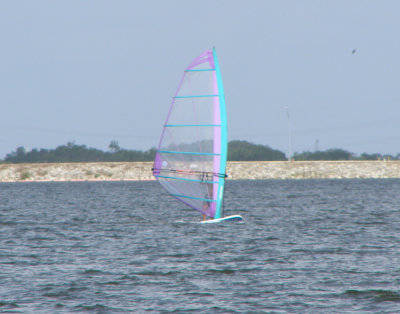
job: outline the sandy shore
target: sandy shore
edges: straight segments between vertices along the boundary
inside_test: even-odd
[[[282,161],[266,162],[228,162],[227,171],[229,178],[234,180],[245,179],[295,179],[328,178],[336,179],[347,178],[400,178],[400,161],[296,161],[292,162]],[[136,180],[154,180],[151,170],[152,162],[114,162],[110,163],[100,162],[98,163],[54,163],[32,164],[0,164],[0,182],[38,181],[113,181]]]

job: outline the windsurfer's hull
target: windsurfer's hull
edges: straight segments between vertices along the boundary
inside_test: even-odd
[[[202,221],[200,222],[203,223],[211,223],[228,222],[239,222],[243,221],[243,217],[239,215],[230,215],[232,216],[228,216],[220,218],[213,219]]]

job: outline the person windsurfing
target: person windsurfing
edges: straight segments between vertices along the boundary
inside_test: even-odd
[[[211,203],[210,201],[204,201],[203,204],[203,211],[202,217],[203,215],[203,221],[205,221],[207,216],[208,215],[203,212],[210,212],[209,211]],[[212,200],[213,200],[213,184],[205,184],[207,185],[207,189],[208,193],[205,195],[205,199]]]

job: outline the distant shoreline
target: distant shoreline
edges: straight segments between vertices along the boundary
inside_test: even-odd
[[[252,161],[228,162],[227,167],[228,179],[233,180],[248,179],[252,180],[275,179],[322,179],[365,178],[400,178],[400,161],[295,161],[291,162],[285,161]],[[152,162],[92,162],[90,163],[43,163],[21,164],[0,164],[0,182],[59,182],[72,181],[76,182],[83,181],[149,181],[154,180],[151,170]]]

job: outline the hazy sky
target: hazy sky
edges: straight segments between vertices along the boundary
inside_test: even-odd
[[[106,150],[111,140],[117,140],[122,148],[146,150],[157,145],[171,100],[184,69],[196,57],[213,46],[217,49],[226,95],[229,139],[246,140],[288,152],[288,121],[284,107],[288,108],[292,133],[292,151],[315,150],[317,139],[319,149],[342,148],[356,153],[373,152],[396,154],[400,152],[400,37],[400,1],[354,1],[214,0],[192,1],[188,0],[104,1],[12,1],[0,0],[0,159],[21,145],[27,148],[54,148],[70,141]]]

